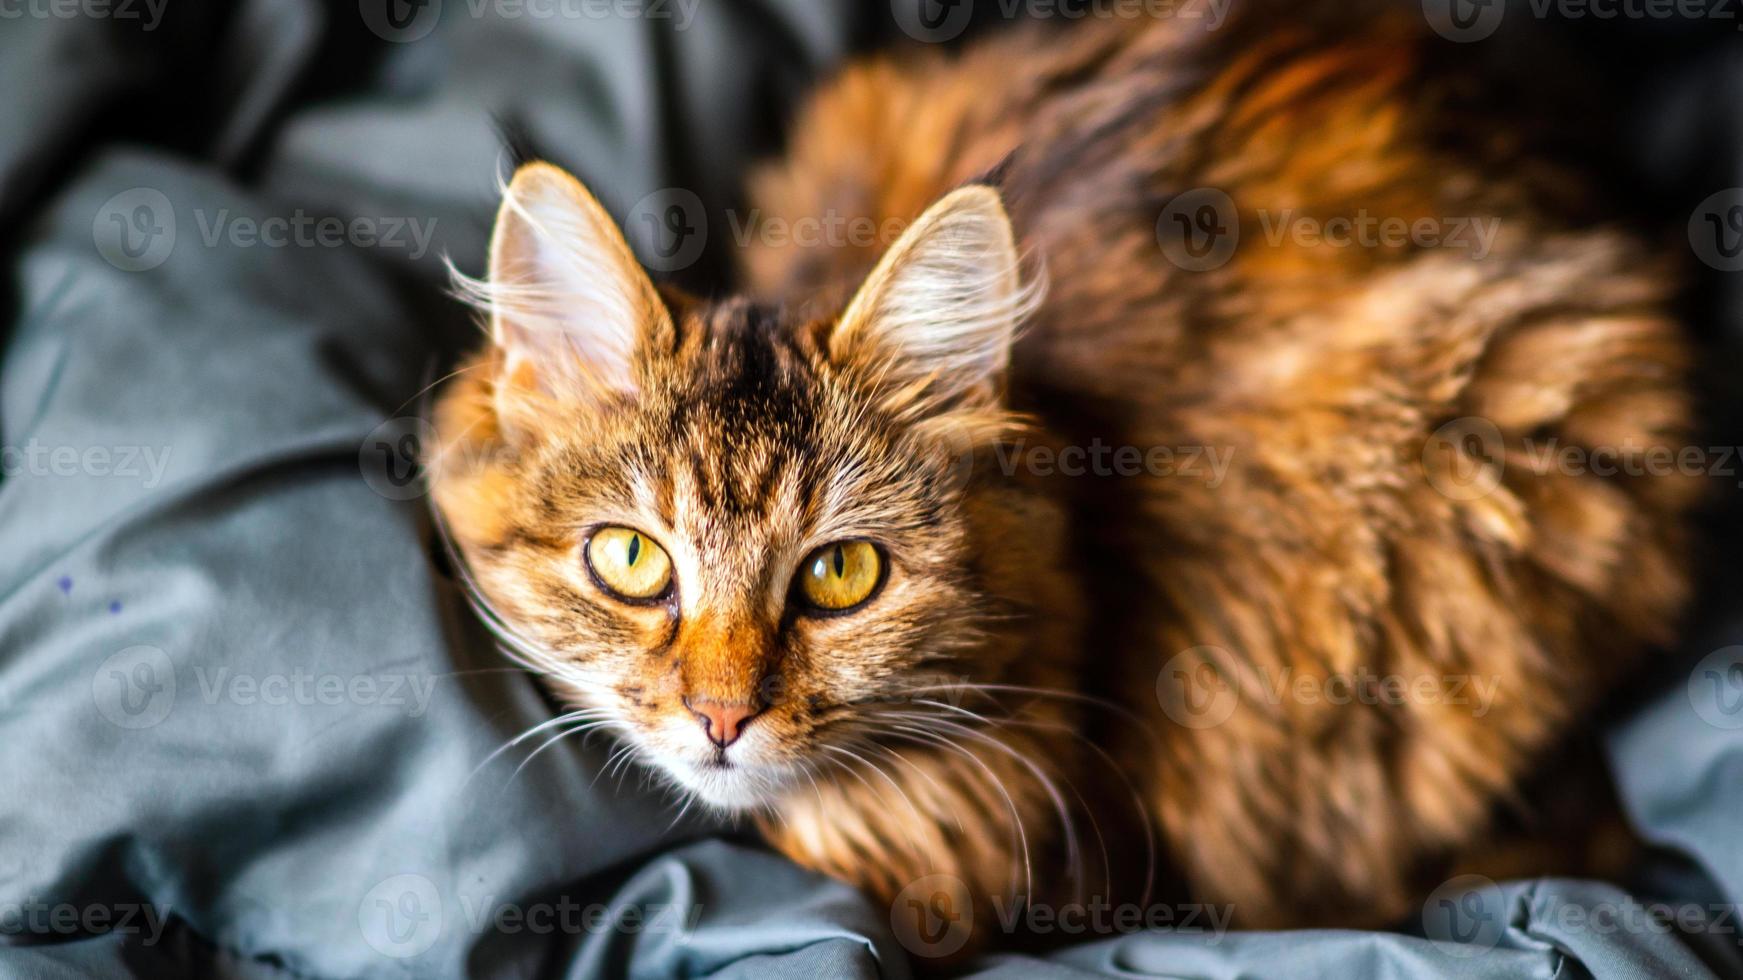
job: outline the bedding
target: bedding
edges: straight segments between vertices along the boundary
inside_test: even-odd
[[[411,6],[267,0],[187,7],[132,3],[17,6],[0,24],[0,340],[0,975],[309,977],[552,976],[905,977],[943,948],[937,933],[763,850],[744,830],[678,805],[602,740],[546,742],[555,707],[471,614],[435,531],[415,468],[423,391],[476,336],[467,314],[445,296],[446,261],[476,272],[509,143],[575,168],[619,215],[680,213],[701,236],[666,272],[705,289],[730,259],[734,186],[812,78],[860,47],[903,37],[883,11],[846,0],[729,0],[611,5],[611,16],[539,16],[537,5],[449,2]],[[1631,881],[1455,879],[1426,906],[1420,928],[1393,932],[1229,932],[1175,909],[1135,931],[1086,914],[1062,949],[955,962],[953,972],[992,977],[1743,977],[1737,906],[1743,891],[1743,618],[1729,565],[1738,511],[1734,476],[1715,510],[1706,602],[1686,644],[1607,721],[1606,755],[1634,828],[1656,848]],[[1737,92],[1743,72],[1735,37],[1662,25],[1658,41],[1633,51],[1632,139],[1617,157],[1672,214],[1742,181]],[[1690,312],[1721,379],[1740,343],[1738,273],[1708,270]],[[1714,445],[1735,444],[1736,385],[1714,385]],[[656,222],[629,222],[645,255],[667,254]]]

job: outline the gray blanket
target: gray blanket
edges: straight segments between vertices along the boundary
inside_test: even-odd
[[[834,0],[678,0],[548,7],[463,0],[412,5],[278,0],[179,6],[143,1],[58,5],[39,0],[0,20],[0,337],[0,976],[907,976],[933,948],[913,921],[771,854],[743,831],[679,809],[601,741],[503,744],[552,715],[552,704],[476,624],[441,555],[413,467],[420,390],[478,335],[444,290],[444,258],[477,272],[508,136],[583,173],[618,215],[633,214],[660,188],[689,188],[702,239],[676,273],[706,287],[718,278],[733,232],[720,213],[806,82],[859,46],[902,36],[883,5]],[[1179,913],[1135,931],[1087,915],[1062,952],[982,958],[959,968],[992,976],[1379,977],[1743,977],[1735,904],[1743,895],[1743,692],[1727,647],[1743,635],[1718,572],[1686,657],[1667,659],[1662,686],[1619,711],[1607,748],[1630,818],[1660,852],[1637,881],[1450,882],[1407,932],[1228,933]],[[1663,68],[1667,104],[1695,105],[1697,129],[1736,109],[1711,88],[1740,80],[1736,50],[1689,44],[1712,55]],[[1683,214],[1723,179],[1684,201],[1676,131],[1659,124],[1660,192]],[[1695,315],[1720,364],[1738,337],[1716,327],[1726,294],[1715,280]],[[630,223],[638,245],[657,255],[659,229]]]

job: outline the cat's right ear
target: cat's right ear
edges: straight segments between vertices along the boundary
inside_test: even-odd
[[[573,176],[550,164],[532,163],[519,168],[505,191],[490,244],[488,280],[461,280],[460,287],[489,315],[492,340],[499,356],[498,401],[606,401],[636,392],[638,362],[652,347],[669,347],[674,330],[670,314],[618,228],[602,206]]]
[[[1015,233],[998,191],[982,184],[955,190],[926,211],[886,253],[841,316],[829,340],[829,354],[838,363],[857,365],[880,379],[892,399],[918,411],[947,411],[962,407],[995,406],[1018,326],[1040,299],[1041,279],[1023,280]]]

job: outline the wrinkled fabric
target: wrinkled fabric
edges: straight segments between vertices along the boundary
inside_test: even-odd
[[[720,285],[733,242],[724,211],[808,83],[852,51],[899,35],[880,4],[809,0],[706,0],[687,20],[517,17],[454,0],[394,25],[349,2],[253,1],[167,8],[152,29],[116,18],[23,17],[0,21],[0,339],[0,840],[0,976],[432,977],[437,976],[906,977],[926,947],[892,910],[771,854],[743,830],[688,810],[633,768],[614,767],[608,739],[515,740],[559,709],[496,649],[453,579],[410,464],[423,388],[478,336],[468,314],[445,296],[446,261],[478,272],[509,141],[577,170],[621,216],[681,189],[703,239],[674,275],[702,289]],[[1082,935],[1045,955],[988,955],[951,969],[988,977],[1743,977],[1733,903],[1743,897],[1743,722],[1703,694],[1696,660],[1743,637],[1726,569],[1715,568],[1694,640],[1665,666],[1662,691],[1620,711],[1606,743],[1626,811],[1659,855],[1638,882],[1482,882],[1438,896],[1410,932],[1227,933],[1192,926]],[[1679,202],[1695,167],[1736,166],[1736,152],[1694,151],[1738,107],[1711,94],[1743,78],[1735,45],[1666,69],[1662,112],[1640,111],[1664,197]],[[1739,341],[1729,278],[1705,283],[1695,326],[1725,365]],[[1635,912],[1662,902],[1702,921],[1668,930]],[[658,230],[628,221],[628,234],[657,267]]]

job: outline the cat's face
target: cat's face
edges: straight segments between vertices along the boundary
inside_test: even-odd
[[[978,648],[990,621],[1011,615],[985,514],[998,503],[964,479],[963,456],[1008,428],[997,398],[1012,333],[1026,301],[1008,222],[994,192],[972,187],[941,202],[899,242],[842,315],[806,324],[739,300],[706,305],[657,294],[596,202],[561,171],[538,165],[523,169],[510,187],[492,245],[491,280],[470,285],[492,314],[494,343],[443,401],[437,420],[443,449],[434,466],[436,499],[482,592],[556,690],[637,747],[643,758],[710,805],[734,809],[765,805],[811,778],[824,778],[876,734],[898,733],[907,704],[959,679],[997,680],[1000,665]],[[1007,561],[1021,564],[1025,548],[1011,544]]]

